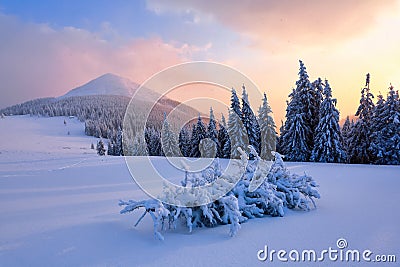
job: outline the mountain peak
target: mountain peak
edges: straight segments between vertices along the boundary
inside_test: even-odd
[[[106,73],[94,79],[83,85],[73,89],[68,92],[61,97],[79,96],[92,95],[119,95],[124,96],[131,97],[139,85],[133,82],[126,78],[110,73]]]
[[[111,79],[122,80],[120,79],[125,80],[130,80],[128,79],[123,77],[112,73],[106,73],[102,75],[101,75],[95,79],[93,80],[104,79]]]

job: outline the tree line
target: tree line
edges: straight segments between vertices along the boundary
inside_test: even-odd
[[[133,136],[122,138],[118,142],[118,147],[125,146],[122,150],[125,155],[144,156],[142,155],[159,156],[172,156],[220,158],[240,158],[240,154],[239,147],[245,149],[251,145],[263,159],[272,159],[272,151],[275,151],[277,136],[276,128],[266,94],[264,94],[263,101],[256,115],[251,108],[245,86],[243,84],[241,104],[234,87],[231,91],[231,102],[227,123],[223,114],[221,114],[221,118],[218,122],[211,106],[208,118],[208,124],[204,122],[205,118],[199,115],[195,123],[183,125],[178,134],[173,131],[165,112],[162,128],[146,127],[144,133],[139,131]],[[144,139],[140,137],[144,135]]]
[[[141,142],[136,138],[131,146],[130,155],[137,155],[203,157],[236,158],[240,157],[239,147],[246,149],[250,145],[265,159],[272,159],[271,151],[277,151],[285,156],[285,160],[303,162],[351,163],[374,164],[400,164],[400,102],[398,93],[391,84],[385,99],[380,93],[377,103],[372,102],[374,97],[370,91],[370,77],[368,73],[365,85],[361,90],[360,104],[355,115],[355,120],[350,120],[348,116],[342,128],[339,124],[339,112],[336,107],[337,101],[332,95],[332,90],[328,80],[317,79],[311,83],[304,63],[300,60],[299,78],[287,101],[286,118],[280,129],[280,135],[278,136],[270,107],[265,93],[263,102],[256,115],[250,105],[246,89],[243,84],[241,101],[232,87],[228,121],[222,116],[217,122],[211,106],[209,116],[209,124],[204,123],[200,114],[196,123],[183,126],[178,135],[173,132],[165,115],[162,128],[146,128],[144,133],[145,139]]]
[[[282,125],[277,150],[286,156],[289,161],[304,161],[350,163],[375,164],[400,164],[400,104],[399,93],[390,85],[386,99],[380,94],[377,103],[372,102],[374,97],[370,90],[370,74],[367,74],[365,86],[361,90],[360,104],[355,114],[356,119],[351,121],[347,118],[341,129],[339,125],[339,112],[336,108],[337,100],[332,97],[332,91],[327,80],[323,82],[319,77],[315,82],[310,82],[306,69],[302,61],[300,61],[299,79],[296,83],[296,88],[292,90],[287,103],[286,120]]]

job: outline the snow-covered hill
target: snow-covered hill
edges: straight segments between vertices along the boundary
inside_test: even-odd
[[[73,96],[81,96],[104,95],[113,95],[124,96],[130,98],[136,93],[136,97],[141,101],[148,101],[152,103],[156,100],[160,98],[160,94],[148,88],[143,87],[137,92],[137,89],[141,86],[127,78],[122,77],[111,73],[107,73],[96,78],[90,81],[83,85],[73,89],[68,92],[64,95],[58,98],[61,99]],[[173,101],[166,97],[162,97],[169,101]]]
[[[111,73],[107,73],[83,85],[73,89],[68,92],[61,97],[79,96],[94,95],[119,95],[124,96],[131,97],[135,91],[139,86],[139,85],[126,78],[121,77]]]
[[[370,250],[376,255],[393,254],[399,256],[400,231],[398,225],[400,218],[397,205],[400,201],[398,190],[400,183],[400,166],[392,166],[300,163],[288,163],[289,170],[296,173],[308,172],[320,185],[321,199],[317,201],[317,209],[307,212],[285,210],[285,217],[267,217],[251,220],[243,224],[237,236],[228,238],[229,225],[212,228],[195,229],[191,235],[182,227],[164,234],[165,242],[154,240],[152,220],[147,215],[136,228],[132,226],[143,213],[139,212],[128,215],[119,215],[118,199],[147,199],[146,195],[132,180],[123,157],[98,157],[89,145],[97,139],[83,135],[84,125],[77,120],[63,117],[43,118],[24,116],[10,116],[0,120],[0,213],[0,266],[289,266],[278,261],[276,252],[274,261],[259,262],[257,252],[268,246],[268,250],[311,250],[338,249],[336,242],[340,237],[347,240],[347,249]],[[299,262],[294,266],[366,266],[366,262],[329,261],[327,255],[324,262]],[[162,157],[155,157],[152,162],[172,177],[182,175]],[[395,266],[399,263],[376,263],[375,266]],[[134,158],[140,169],[143,158]]]
[[[77,117],[82,121],[86,121],[90,120],[91,129],[87,129],[87,135],[101,136],[111,138],[110,134],[115,134],[122,125],[122,121],[124,117],[129,103],[132,102],[130,107],[138,114],[149,114],[146,117],[148,127],[159,127],[164,119],[164,113],[170,114],[169,118],[171,125],[175,126],[187,122],[197,120],[200,111],[180,102],[161,95],[153,90],[144,87],[140,87],[128,79],[112,74],[105,74],[77,88],[73,89],[64,95],[57,98],[48,98],[36,99],[19,104],[0,110],[0,114],[11,115],[24,115],[28,114],[42,116],[68,116],[72,115]],[[133,94],[135,96],[134,101],[131,102]]]

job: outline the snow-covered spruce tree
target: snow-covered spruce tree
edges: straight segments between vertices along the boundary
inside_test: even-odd
[[[190,156],[191,148],[191,140],[190,133],[187,125],[183,126],[179,134],[179,147],[181,152],[184,157],[188,157]]]
[[[200,149],[199,147],[201,139],[202,141],[205,137],[206,139],[206,128],[203,122],[202,121],[200,114],[199,114],[197,123],[195,125],[192,132],[191,139],[191,150],[190,157],[194,157],[196,158],[201,157]]]
[[[313,146],[313,120],[312,116],[316,113],[313,100],[314,92],[307,73],[306,68],[300,59],[300,64],[299,79],[296,83],[296,87],[289,96],[290,100],[286,110],[286,119],[281,137],[280,148],[289,161],[308,161],[310,157]]]
[[[398,92],[394,91],[392,84],[389,88],[389,92],[385,103],[384,104],[384,110],[381,118],[385,124],[380,132],[380,137],[382,142],[378,143],[378,161],[377,163],[381,164],[400,165],[400,101]]]
[[[122,131],[120,127],[119,126],[116,132],[115,131],[110,129],[108,135],[107,135],[109,140],[108,143],[108,148],[107,153],[108,155],[119,156],[124,155],[123,149],[122,138]]]
[[[132,156],[147,156],[148,154],[148,146],[146,143],[145,138],[143,132],[138,132],[134,137],[132,144],[129,149],[130,152]]]
[[[370,86],[370,76],[368,72],[365,87],[361,91],[361,95],[360,104],[357,111],[355,115],[359,117],[352,128],[349,152],[350,163],[357,163],[366,164],[370,163],[372,158],[371,153],[369,149],[369,145],[371,141],[371,120],[374,109],[374,104],[372,99],[374,98],[373,94],[370,91],[369,84]]]
[[[343,140],[343,146],[347,156],[348,155],[349,155],[349,151],[351,134],[351,130],[354,125],[353,119],[350,123],[350,120],[349,116],[347,116],[345,122],[342,127],[341,130],[341,132]],[[349,158],[347,157],[347,161],[345,162],[349,162]]]
[[[219,150],[220,146],[219,145],[218,136],[218,132],[216,128],[216,122],[214,114],[212,109],[210,106],[210,110],[209,123],[207,129],[207,136],[205,136],[209,139],[205,142],[204,147],[204,152],[202,153],[202,157],[213,158],[221,154]]]
[[[311,100],[311,106],[312,108],[311,113],[312,113],[311,120],[312,118],[311,124],[311,128],[314,135],[315,135],[315,130],[319,122],[319,115],[320,107],[322,103],[324,94],[324,84],[321,78],[316,79],[312,84],[312,92],[313,96]]]
[[[122,156],[124,155],[123,150],[123,142],[122,144],[123,137],[123,133],[120,127],[119,127],[117,131],[117,133],[115,142],[114,155],[118,156]]]
[[[162,148],[164,155],[168,157],[176,157],[181,155],[178,144],[177,139],[175,134],[171,128],[170,124],[168,122],[167,117],[165,112],[164,115],[164,120],[162,130],[161,140]]]
[[[222,114],[221,122],[219,125],[218,136],[219,150],[218,150],[220,154],[216,156],[218,156],[220,158],[230,158],[230,154],[231,148],[229,136],[226,128],[227,128],[224,115]]]
[[[258,123],[257,119],[250,106],[248,95],[246,91],[244,84],[242,87],[243,92],[242,93],[242,117],[241,117],[243,124],[246,129],[246,130],[248,137],[250,146],[251,145],[256,149],[257,153],[260,153],[261,145],[260,127]]]
[[[243,124],[241,119],[233,109],[230,109],[229,113],[228,124],[228,133],[230,140],[230,158],[233,159],[239,159],[240,157],[240,153],[238,149],[238,148],[243,147],[247,147],[249,143],[249,142],[246,130]]]
[[[308,123],[306,121],[306,116],[304,112],[302,112],[302,105],[299,96],[294,89],[291,95],[290,94],[291,100],[287,108],[287,113],[283,133],[281,137],[281,149],[284,154],[289,161],[308,161],[310,156],[310,150],[309,143],[307,142],[309,135],[310,137],[311,130]]]
[[[336,99],[332,99],[332,91],[328,82],[328,80],[325,80],[324,99],[320,107],[319,122],[316,128],[314,136],[314,148],[311,157],[311,161],[334,163],[342,163],[346,161],[346,154],[343,148],[343,137],[342,139],[339,123],[339,112],[336,108]]]
[[[108,141],[107,146],[107,155],[113,155],[111,156],[115,155],[115,146],[113,141],[109,142],[111,141]]]
[[[240,103],[235,90],[233,87],[231,90],[231,105],[230,107],[241,119],[242,115],[240,105]]]
[[[371,120],[371,142],[369,145],[369,149],[371,153],[371,160],[376,164],[385,164],[386,159],[384,155],[385,153],[385,144],[386,140],[383,139],[382,133],[387,124],[387,111],[385,103],[385,99],[383,97],[381,93],[377,97],[377,102],[374,108],[374,111]]]
[[[97,144],[97,149],[96,147],[97,153],[98,155],[103,156],[105,155],[106,150],[104,146],[104,144],[102,140],[103,139],[100,139]]]
[[[282,150],[283,145],[282,142],[283,144],[284,128],[284,123],[282,119],[281,121],[281,125],[279,129],[279,133],[280,133],[277,139],[276,148],[276,152],[281,153],[279,154],[284,154],[284,152]]]
[[[148,149],[149,156],[162,156],[163,154],[161,147],[161,135],[159,131],[156,128],[152,127],[151,128],[147,127],[146,126],[145,133],[145,140],[147,147],[147,151]]]
[[[284,207],[292,209],[309,210],[315,206],[314,198],[321,198],[316,189],[317,185],[313,179],[305,174],[301,176],[290,174],[284,165],[280,154],[274,152],[275,160],[270,170],[268,162],[261,159],[253,147],[249,146],[250,151],[255,155],[255,160],[249,161],[248,154],[239,148],[241,160],[236,161],[236,167],[245,171],[238,183],[234,185],[237,180],[233,175],[239,175],[240,171],[234,172],[230,175],[222,173],[219,163],[219,159],[215,159],[211,165],[201,172],[194,173],[187,170],[182,184],[183,188],[176,189],[165,185],[162,199],[166,199],[166,203],[153,199],[141,201],[120,201],[119,205],[124,207],[120,213],[128,213],[141,208],[145,208],[145,213],[140,217],[135,226],[140,222],[147,213],[152,216],[155,238],[163,240],[161,232],[168,228],[176,229],[183,221],[191,233],[194,227],[210,227],[221,224],[230,224],[229,233],[233,237],[240,228],[240,223],[252,218],[268,215],[273,216],[284,216]],[[210,203],[199,206],[187,206],[185,202],[192,203],[199,198],[209,199],[215,191],[222,190],[230,183],[235,186],[226,195]],[[206,185],[211,182],[216,182],[210,191],[202,191],[199,196],[190,193],[200,186]],[[177,200],[178,196],[183,202],[180,206],[172,205],[170,200]],[[255,188],[250,188],[255,181],[259,186]]]
[[[394,92],[393,86],[390,86],[390,90],[387,99],[386,104],[388,108],[389,114],[388,124],[383,133],[384,138],[388,140],[387,145],[385,156],[387,157],[387,164],[396,165],[400,165],[400,99],[398,91]]]
[[[273,156],[271,152],[276,150],[277,135],[276,130],[276,126],[272,116],[271,117],[272,111],[270,106],[269,106],[266,94],[264,93],[263,103],[258,112],[258,123],[260,127],[261,139],[261,144],[260,158],[267,160],[272,160]]]

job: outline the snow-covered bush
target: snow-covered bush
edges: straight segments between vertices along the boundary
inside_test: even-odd
[[[284,203],[288,208],[292,209],[297,208],[303,210],[309,210],[313,207],[315,208],[316,206],[313,198],[320,198],[320,194],[316,189],[318,186],[315,181],[311,177],[304,173],[303,175],[292,174],[287,170],[285,166],[282,158],[283,156],[278,153],[275,153],[275,160],[268,175],[268,182],[276,186],[277,191],[285,194]]]
[[[119,205],[124,207],[120,213],[124,214],[142,208],[146,210],[135,225],[136,226],[147,213],[152,217],[154,228],[154,234],[157,239],[164,239],[160,232],[169,229],[176,229],[179,222],[184,223],[191,233],[194,227],[212,227],[218,225],[230,224],[229,236],[234,236],[240,228],[240,223],[256,217],[271,216],[284,216],[284,208],[292,209],[309,210],[315,206],[314,198],[320,198],[315,181],[308,175],[291,174],[286,168],[280,154],[275,152],[273,154],[275,158],[274,162],[262,160],[254,148],[250,144],[248,154],[239,147],[240,160],[234,160],[233,164],[238,168],[236,172],[223,173],[218,158],[213,161],[208,167],[200,172],[189,172],[186,165],[182,164],[186,170],[184,178],[181,183],[182,187],[171,187],[165,183],[163,193],[158,200],[152,199],[140,201],[120,201]],[[214,201],[215,196],[222,192],[223,196]],[[249,154],[254,156],[255,160],[249,160]],[[239,180],[235,175],[239,175],[243,173]],[[233,188],[225,194],[227,188]],[[170,203],[176,203],[179,198],[179,203],[175,205]],[[200,186],[204,190],[199,190]]]

